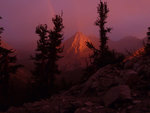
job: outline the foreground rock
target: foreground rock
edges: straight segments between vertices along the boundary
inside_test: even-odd
[[[150,59],[149,57],[137,56],[132,57],[134,58],[127,59],[121,64],[109,65],[105,67],[100,69],[85,82],[86,83],[79,84],[73,87],[69,90],[56,95],[48,99],[32,103],[27,103],[25,104],[21,107],[12,107],[6,112],[9,113],[150,113]]]
[[[115,101],[120,100],[121,101],[122,100],[123,101],[133,99],[131,97],[131,93],[130,88],[126,85],[118,85],[120,86],[113,87],[109,90],[108,90],[104,96],[104,105],[107,106],[113,105],[113,104]]]

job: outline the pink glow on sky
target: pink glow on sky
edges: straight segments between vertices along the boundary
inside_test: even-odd
[[[54,14],[59,14],[63,9],[64,15],[64,19],[65,31],[64,29],[65,38],[72,36],[75,32],[79,31],[83,32],[88,35],[94,35],[98,36],[98,30],[96,26],[94,26],[94,22],[97,16],[97,10],[96,8],[99,0],[0,0],[0,15],[4,19],[0,21],[0,25],[4,27],[5,31],[3,35],[8,43],[17,48],[25,48],[31,46],[35,44],[37,39],[37,35],[35,33],[35,27],[40,24],[47,24],[52,27],[51,19]],[[150,26],[150,10],[149,3],[150,5],[150,0],[105,0],[108,4],[110,11],[108,19],[108,26],[114,28],[110,36],[113,40],[117,40],[126,36],[135,36],[140,38],[144,38],[148,26]]]

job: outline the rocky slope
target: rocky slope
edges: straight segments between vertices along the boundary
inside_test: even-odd
[[[149,113],[150,111],[150,61],[149,56],[143,56],[140,54],[136,55],[134,55],[134,57],[127,58],[125,61],[120,64],[108,65],[100,69],[85,82],[77,85],[68,90],[69,91],[62,92],[51,97],[51,98],[32,103],[27,103],[20,107],[12,107],[5,113]]]

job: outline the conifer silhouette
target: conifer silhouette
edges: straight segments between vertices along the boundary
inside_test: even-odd
[[[100,1],[100,5],[99,3],[97,8],[98,16],[98,17],[95,23],[95,25],[99,27],[100,39],[100,44],[99,49],[102,56],[105,54],[105,50],[106,52],[108,48],[107,44],[108,36],[107,38],[107,33],[110,33],[111,29],[112,28],[109,28],[105,27],[106,22],[107,24],[106,18],[107,20],[107,15],[109,11],[108,6],[107,8],[107,3],[105,2]]]
[[[17,59],[16,58],[15,51],[12,49],[8,49],[2,46],[1,35],[0,37],[0,84],[2,84],[3,88],[3,92],[6,96],[8,90],[8,86],[9,88],[8,84],[11,72],[12,73],[16,73],[17,69],[20,67],[22,67],[22,65],[17,65],[16,63]],[[4,29],[1,27],[0,28],[0,34],[2,33]],[[1,16],[0,18],[1,20]]]
[[[104,59],[107,55],[109,51],[108,49],[107,42],[108,39],[107,34],[108,33],[111,31],[111,28],[109,28],[105,27],[106,22],[107,24],[106,18],[107,20],[107,15],[109,11],[108,6],[107,8],[107,3],[105,2],[103,2],[100,0],[100,4],[99,2],[97,9],[98,17],[95,23],[95,25],[99,27],[100,41],[99,49],[96,49],[92,43],[88,42],[87,43],[88,48],[89,48],[93,51],[93,55],[92,55],[89,57],[93,59],[93,63],[92,61],[93,64],[98,66],[99,64],[100,62],[102,66],[106,64],[102,64]]]
[[[35,56],[32,56],[32,60],[34,60],[35,68],[33,72],[32,72],[34,76],[33,75],[33,79],[34,79],[37,90],[41,90],[42,93],[45,93],[42,91],[45,91],[47,87],[47,82],[46,82],[48,79],[48,77],[46,73],[46,63],[48,59],[48,38],[47,33],[48,35],[47,25],[40,25],[36,27],[36,34],[38,34],[40,38],[37,42],[37,47],[36,51]],[[41,95],[40,93],[39,95]]]
[[[61,45],[63,39],[63,35],[62,31],[64,27],[63,24],[63,22],[62,15],[55,15],[54,19],[53,17],[52,19],[53,25],[54,23],[54,28],[50,30],[48,30],[47,25],[41,25],[36,28],[36,32],[40,37],[40,38],[37,42],[37,47],[35,56],[31,58],[34,60],[35,68],[35,69],[33,72],[35,80],[35,82],[39,84],[41,88],[41,90],[46,91],[53,92],[54,90],[54,85],[55,75],[59,73],[57,61],[63,56],[58,55],[63,52],[63,48]]]
[[[94,70],[95,68],[95,70],[108,64],[117,63],[115,62],[119,62],[125,57],[122,54],[118,53],[117,53],[113,50],[109,50],[107,43],[107,42],[109,39],[107,35],[107,34],[111,32],[111,28],[107,27],[106,26],[107,21],[106,21],[109,10],[107,6],[107,3],[100,0],[100,4],[99,2],[97,9],[98,17],[95,23],[95,25],[99,27],[99,32],[100,38],[99,36],[100,42],[99,47],[98,49],[94,47],[94,45],[90,42],[86,42],[87,47],[93,51],[93,53],[90,57],[90,59],[93,59],[92,62],[91,62],[94,67],[92,67]]]
[[[54,27],[51,31],[50,29],[49,35],[50,45],[49,43],[48,50],[50,51],[48,55],[49,59],[46,67],[48,72],[46,73],[49,73],[49,81],[48,85],[49,84],[51,88],[51,90],[54,84],[55,74],[59,74],[61,72],[58,70],[58,66],[57,61],[61,58],[63,57],[59,55],[59,54],[63,52],[63,47],[61,45],[63,39],[63,35],[62,31],[64,27],[63,24],[62,14],[60,15],[56,15],[52,20],[54,24]]]

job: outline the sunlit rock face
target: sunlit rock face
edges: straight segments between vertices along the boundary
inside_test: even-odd
[[[74,37],[73,40],[71,47],[72,48],[69,48],[68,52],[67,50],[68,53],[73,50],[75,54],[79,54],[81,56],[85,56],[85,54],[83,54],[83,52],[87,52],[88,50],[86,49],[88,49],[86,45],[86,42],[89,41],[90,41],[87,36],[86,36],[82,33],[81,32],[77,32]]]
[[[82,68],[86,66],[88,64],[86,64],[89,59],[88,58],[91,53],[90,49],[86,46],[86,42],[88,41],[91,42],[91,41],[87,36],[80,32],[77,32],[75,35],[64,42],[64,51],[63,56],[65,57],[61,59],[59,63],[60,63],[61,70],[62,69],[67,71],[68,70],[73,70],[78,68]]]

